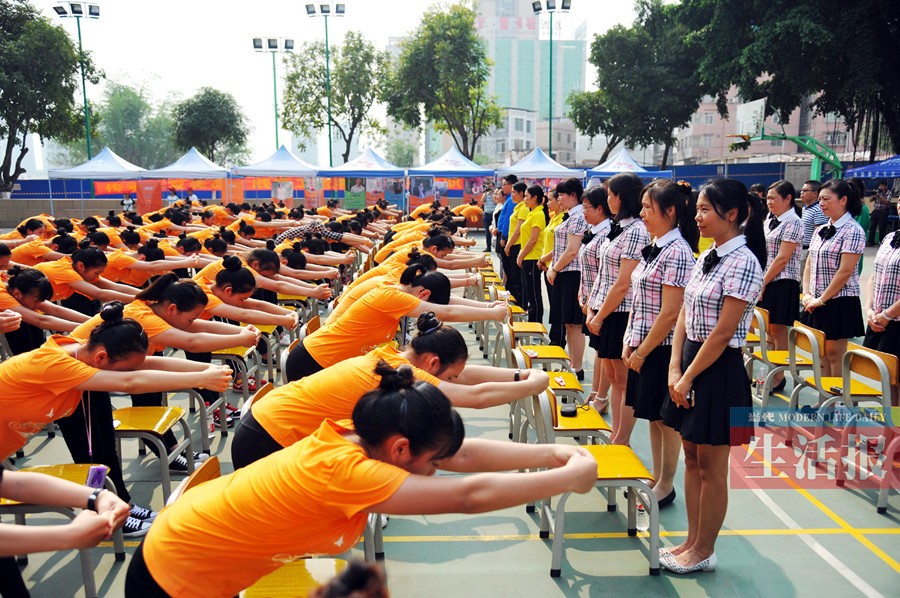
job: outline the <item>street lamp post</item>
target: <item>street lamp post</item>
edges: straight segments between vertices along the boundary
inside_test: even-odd
[[[328,19],[332,14],[336,17],[340,17],[344,16],[346,7],[344,3],[337,3],[329,1],[320,2],[318,5],[314,4],[305,4],[308,17],[315,17],[320,16],[324,17],[325,31],[326,75],[326,94],[328,149],[329,166],[333,166],[332,136],[331,131],[331,89],[330,66],[330,51],[329,42]],[[335,8],[332,13],[332,6]]]
[[[62,18],[76,18],[79,49],[79,58],[82,84],[87,153],[88,160],[92,157],[89,108],[86,93],[86,81],[81,29],[80,22],[82,18],[98,19],[100,16],[100,6],[94,3],[80,2],[69,2],[57,4],[53,7],[58,16]]]
[[[571,7],[571,0],[561,0],[561,5],[557,9],[556,0],[546,0],[546,10],[549,14],[550,18],[549,47],[549,77],[548,98],[549,102],[548,149],[549,156],[553,157],[552,147],[553,143],[552,132],[553,110],[554,77],[553,66],[553,17],[555,12],[568,12]],[[539,16],[544,9],[543,4],[540,0],[536,0],[532,2],[534,14]]]
[[[263,53],[267,52],[271,53],[272,59],[273,85],[273,97],[275,121],[275,132],[276,150],[280,148],[279,137],[279,119],[277,97],[277,83],[276,54],[293,52],[294,46],[294,40],[282,38],[263,38],[259,37],[252,40],[254,50]]]

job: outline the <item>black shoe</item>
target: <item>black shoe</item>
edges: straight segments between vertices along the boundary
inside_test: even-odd
[[[583,369],[582,369],[575,372],[578,381],[584,381],[585,378]]]
[[[676,497],[676,492],[674,487],[671,492],[665,497],[659,500],[658,501],[658,506],[660,509],[670,505],[673,503]]]
[[[786,377],[782,379],[782,381],[777,385],[776,385],[771,389],[770,394],[774,394],[774,393],[783,391],[785,389],[786,385]]]

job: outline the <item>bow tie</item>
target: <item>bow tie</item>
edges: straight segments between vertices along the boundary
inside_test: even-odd
[[[778,219],[775,217],[771,217],[768,224],[768,229],[771,231],[778,227],[780,223]]]
[[[836,228],[832,225],[827,225],[818,231],[819,236],[824,240],[827,240],[833,237],[836,233]]]
[[[595,237],[596,235],[592,232],[588,231],[583,235],[582,240],[582,244],[585,245],[589,244]]]
[[[894,233],[894,235],[891,241],[891,247],[894,249],[900,248],[900,232],[896,232],[898,233]]]
[[[644,260],[649,264],[661,253],[662,249],[654,243],[646,246],[642,248],[641,253]]]
[[[621,234],[623,230],[621,226],[618,222],[613,222],[610,227],[607,237],[610,241],[614,239]]]
[[[564,221],[568,220],[570,216],[568,212],[564,212],[563,215],[562,221]]]
[[[715,249],[713,249],[708,253],[704,259],[702,267],[702,273],[707,274],[720,262],[720,258]]]

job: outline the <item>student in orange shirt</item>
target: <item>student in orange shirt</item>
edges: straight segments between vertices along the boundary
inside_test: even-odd
[[[285,367],[287,380],[293,381],[349,358],[364,354],[376,346],[391,341],[394,337],[401,319],[405,316],[415,317],[427,311],[433,312],[442,320],[455,322],[466,321],[502,320],[507,317],[507,307],[503,304],[486,306],[479,301],[468,304],[450,304],[450,281],[441,273],[428,271],[424,266],[416,265],[406,268],[397,285],[387,285],[374,289],[353,304],[338,320],[321,328],[305,338],[288,356]],[[462,299],[455,298],[455,302],[466,302]]]
[[[131,498],[124,483],[115,445],[109,392],[155,392],[184,388],[197,383],[209,388],[224,389],[230,379],[231,369],[194,364],[180,359],[147,357],[147,338],[137,321],[122,319],[122,304],[108,304],[101,313],[104,322],[94,330],[86,341],[62,336],[52,336],[38,349],[9,359],[0,365],[0,428],[9,432],[0,436],[0,461],[10,456],[50,422],[57,419],[75,463],[101,463],[110,467],[109,476],[122,500],[130,502]],[[126,533],[146,532],[143,520],[152,515],[149,511],[136,506],[132,512],[142,520],[127,522]],[[94,430],[104,429],[100,422],[108,421],[108,435],[88,439],[85,414]],[[83,414],[79,425],[70,427],[72,413]]]
[[[49,301],[52,294],[52,288],[46,276],[38,270],[30,268],[26,269],[16,266],[9,270],[9,278],[6,285],[0,285],[0,309],[8,309],[22,315],[22,324],[18,330],[6,333],[6,339],[14,356],[38,348],[44,341],[44,330],[51,330],[59,332],[70,332],[89,318],[85,315],[57,305]]]
[[[444,324],[429,311],[417,318],[418,334],[403,351],[387,346],[377,348],[362,356],[349,359],[272,391],[259,401],[254,402],[251,411],[244,413],[232,444],[232,457],[235,468],[242,467],[313,433],[325,419],[339,420],[349,418],[357,401],[367,392],[378,387],[379,377],[374,373],[376,364],[383,361],[396,368],[402,365],[411,365],[416,378],[436,386],[449,398],[455,407],[488,408],[542,392],[549,384],[549,376],[540,370],[512,371],[507,368],[467,365],[468,348],[461,332]]]
[[[380,389],[365,394],[354,407],[352,422],[326,420],[311,436],[235,472],[192,489],[161,513],[132,559],[126,579],[126,598],[150,596],[232,596],[283,564],[307,554],[339,554],[357,544],[370,513],[413,515],[445,513],[482,513],[573,491],[585,493],[595,486],[598,465],[584,448],[571,445],[534,445],[465,438],[462,420],[438,388],[423,382],[414,383],[411,367],[394,368],[382,363],[375,372],[381,376]],[[549,468],[535,473],[483,474],[468,476],[432,476],[438,468],[449,471],[468,472]],[[221,567],[239,555],[241,566]]]

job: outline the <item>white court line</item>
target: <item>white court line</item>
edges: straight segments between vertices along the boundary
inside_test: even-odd
[[[883,595],[871,586],[814,538],[807,534],[800,534],[796,536],[806,544],[839,574],[854,586],[862,595],[873,598],[883,598]],[[761,489],[753,488],[753,492],[768,509],[790,529],[797,530],[804,529],[795,521]]]

